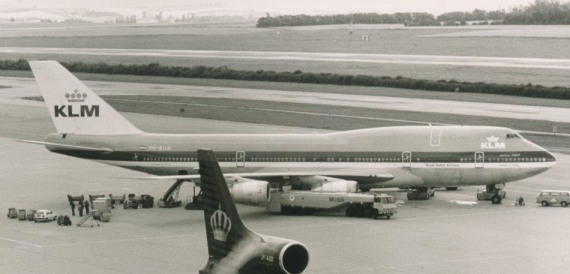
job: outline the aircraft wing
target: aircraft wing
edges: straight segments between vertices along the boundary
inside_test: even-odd
[[[22,140],[17,140],[15,141],[33,144],[43,145],[56,148],[65,149],[70,149],[84,151],[99,152],[108,153],[113,152],[113,150],[109,148],[95,147],[82,146],[74,145],[61,144],[57,143],[44,142],[40,141]]]

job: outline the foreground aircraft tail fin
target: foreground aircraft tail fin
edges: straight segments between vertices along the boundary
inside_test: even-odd
[[[208,248],[210,257],[223,258],[241,241],[239,240],[254,234],[250,230],[245,227],[239,216],[226,182],[214,154],[212,150],[198,150],[199,169],[201,181],[201,188],[203,196],[202,202],[206,227]]]
[[[258,234],[245,227],[239,216],[234,202],[213,151],[209,150],[198,150],[198,156],[202,195],[209,256],[207,264],[199,273],[204,274],[231,274],[235,273],[260,274],[298,274],[303,272],[309,263],[309,254],[307,248],[297,241],[270,237]]]
[[[86,135],[110,135],[137,134],[142,132],[132,124],[60,64],[56,61],[30,61],[29,63],[33,73],[58,133],[70,133]]]

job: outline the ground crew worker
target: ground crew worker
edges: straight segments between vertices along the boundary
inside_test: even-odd
[[[75,216],[75,205],[73,201],[68,202],[70,203],[72,214],[72,216]]]
[[[90,204],[89,203],[86,199],[84,202],[85,213],[88,214],[89,214],[90,210],[89,209]]]
[[[79,216],[82,217],[83,215],[84,204],[81,202],[79,202],[78,208]]]

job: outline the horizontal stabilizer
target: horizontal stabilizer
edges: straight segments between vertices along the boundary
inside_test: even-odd
[[[87,151],[96,152],[109,153],[114,151],[110,148],[92,147],[83,146],[71,145],[54,143],[38,141],[26,140],[17,140],[15,141],[26,143],[41,145],[45,145],[45,146],[53,148],[67,150],[65,149],[74,150]]]

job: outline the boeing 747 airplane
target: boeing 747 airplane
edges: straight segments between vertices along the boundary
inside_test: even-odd
[[[57,131],[47,136],[43,142],[31,142],[45,145],[52,152],[96,161],[133,170],[144,172],[181,182],[188,179],[199,183],[197,148],[209,148],[215,150],[219,162],[237,202],[256,204],[267,202],[270,186],[277,187],[289,186],[293,189],[318,191],[347,192],[365,191],[374,188],[396,187],[409,190],[408,199],[428,199],[432,187],[455,187],[473,185],[485,185],[489,193],[494,193],[493,202],[500,203],[501,199],[497,186],[537,175],[556,165],[556,158],[545,149],[527,140],[512,129],[499,127],[477,126],[409,126],[374,128],[319,134],[158,134],[143,132],[132,124],[56,61],[31,61],[30,65]]]

